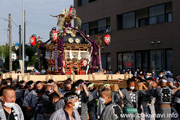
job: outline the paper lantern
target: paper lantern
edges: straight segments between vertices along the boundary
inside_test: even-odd
[[[86,67],[88,65],[88,61],[86,60],[82,60],[81,62],[83,67]]]
[[[51,41],[56,41],[57,39],[58,34],[57,31],[53,29],[53,30],[50,31],[50,37]]]
[[[67,63],[66,62],[65,60],[61,61],[63,62],[63,67],[65,67]]]
[[[54,60],[50,60],[50,64],[54,64],[55,63]]]
[[[76,9],[74,7],[70,7],[69,12],[69,16],[73,18],[76,16]]]
[[[36,37],[35,36],[31,36],[30,39],[30,44],[33,46],[37,45],[36,44]]]
[[[109,34],[106,34],[103,39],[104,40],[104,44],[107,45],[109,45],[111,40],[111,38]]]

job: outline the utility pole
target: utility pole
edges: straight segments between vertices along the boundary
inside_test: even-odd
[[[19,25],[19,60],[23,59],[21,57],[22,52],[21,54],[21,25]]]
[[[24,44],[25,46],[24,47],[26,46],[26,13],[24,9]],[[26,59],[25,59],[25,61],[24,61],[24,70],[26,71]],[[24,56],[25,56],[25,58],[26,58],[26,53],[25,50],[24,50]],[[24,49],[25,49],[25,48]]]
[[[23,37],[22,42],[22,73],[24,73],[24,56],[25,58],[24,54],[24,50],[25,52],[24,47],[24,0],[22,0],[22,12],[23,16],[21,17],[23,17],[22,30],[22,39]]]
[[[12,69],[12,31],[11,18],[11,14],[9,14],[9,73]]]

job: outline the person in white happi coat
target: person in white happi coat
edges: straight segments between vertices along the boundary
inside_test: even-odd
[[[0,99],[1,103],[0,104],[0,120],[24,120],[23,112],[22,111],[19,105],[15,103],[16,99],[16,97],[15,90],[11,87],[7,86],[9,87],[5,87],[1,89],[0,95]]]

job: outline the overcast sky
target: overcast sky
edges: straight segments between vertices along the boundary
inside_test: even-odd
[[[56,15],[61,14],[63,9],[69,9],[70,5],[73,5],[73,0],[24,0],[24,8],[26,12],[26,19],[27,23],[26,28],[26,43],[29,43],[29,37],[33,34],[35,34],[40,37],[43,38],[43,41],[47,41],[49,38],[49,32],[51,29],[51,28],[55,26],[56,28],[57,19],[55,18],[50,16],[49,14]],[[8,21],[6,21],[2,18],[8,19],[9,13],[11,13],[12,19],[13,20],[12,25],[12,43],[20,42],[19,41],[19,37],[18,30],[19,30],[18,26],[21,25],[22,25],[22,0],[0,0],[0,45],[7,43],[8,43],[7,35]]]

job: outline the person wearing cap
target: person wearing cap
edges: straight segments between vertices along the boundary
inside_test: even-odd
[[[24,120],[23,112],[22,111],[19,105],[15,103],[16,99],[15,90],[11,87],[7,86],[7,87],[2,88],[0,92],[0,120]]]
[[[140,82],[146,82],[146,80],[145,75],[143,71],[140,71],[139,75],[140,76],[136,78],[140,80]]]
[[[160,88],[155,89],[152,93],[151,91],[151,95],[156,98],[156,102],[157,106],[156,110],[156,114],[161,115],[165,115],[163,116],[162,116],[158,119],[163,120],[171,120],[171,115],[170,117],[171,111],[171,97],[176,91],[180,89],[180,88],[171,89],[168,87],[168,83],[166,79],[164,78],[162,78],[159,82],[160,84]],[[169,85],[172,86],[172,84]]]
[[[122,98],[124,106],[123,108],[124,114],[130,115],[133,117],[124,116],[125,118],[123,119],[132,120],[138,120],[139,118],[139,116],[137,116],[138,107],[138,103],[139,97],[141,97],[144,93],[145,95],[147,90],[148,90],[146,86],[142,83],[139,83],[138,86],[144,88],[144,90],[135,90],[136,82],[133,78],[129,79],[128,78],[127,84],[127,88],[120,90],[122,93]]]
[[[81,117],[81,120],[87,120],[88,118],[88,108],[87,104],[93,100],[93,96],[88,92],[87,87],[85,84],[85,82],[81,79],[77,81],[73,84],[73,92],[74,92],[78,95],[79,105],[77,109]],[[81,90],[81,89],[83,89],[82,93]]]
[[[50,116],[50,120],[81,120],[80,116],[77,110],[76,110],[78,106],[79,102],[78,104],[78,96],[77,98],[76,93],[72,92],[69,92],[64,95],[65,100],[65,104],[64,108],[62,108],[53,113],[51,117]]]

